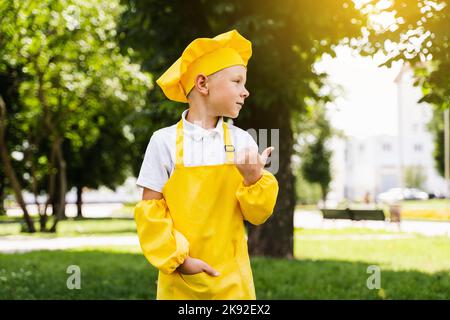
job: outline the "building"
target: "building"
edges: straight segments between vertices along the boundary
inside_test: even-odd
[[[446,188],[445,180],[438,174],[433,157],[434,144],[432,134],[428,132],[427,125],[432,116],[432,109],[430,105],[416,102],[422,97],[421,89],[413,86],[413,77],[412,70],[405,65],[395,79],[397,87],[398,131],[397,136],[387,135],[368,136],[363,138],[357,137],[349,137],[345,140],[334,139],[331,144],[333,152],[332,166],[333,178],[330,188],[329,199],[339,201],[345,198],[349,200],[362,200],[367,191],[373,199],[378,194],[394,187],[404,186],[404,169],[414,167],[419,169],[426,177],[422,189],[429,193],[445,194]]]

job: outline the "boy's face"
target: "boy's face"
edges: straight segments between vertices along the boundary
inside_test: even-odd
[[[209,76],[208,77],[208,87],[209,91],[208,100],[208,107],[213,115],[234,118],[238,117],[240,111],[244,103],[244,101],[249,95],[249,93],[245,87],[247,70],[245,66],[240,65],[236,65],[221,70]]]

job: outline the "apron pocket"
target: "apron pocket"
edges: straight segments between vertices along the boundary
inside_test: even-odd
[[[211,279],[213,277],[203,272],[199,273],[190,275],[179,273],[181,278],[185,283],[188,287],[189,287],[195,292],[205,292],[211,289]]]
[[[182,299],[245,299],[247,298],[243,290],[244,286],[243,286],[247,279],[242,279],[241,271],[237,262],[233,257],[222,264],[213,266],[220,274],[218,277],[211,276],[204,272],[191,275],[189,275],[178,273],[177,277],[178,279],[177,283],[174,283],[174,289]]]

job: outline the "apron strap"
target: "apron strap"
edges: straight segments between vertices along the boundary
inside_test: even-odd
[[[183,164],[183,122],[184,121],[180,120],[177,125],[176,132],[176,163],[175,161],[176,166],[184,165]]]
[[[234,162],[235,148],[233,144],[232,143],[229,132],[227,123],[224,121],[223,120],[224,143],[224,147],[226,155],[226,163],[232,163]]]
[[[184,163],[183,158],[184,160],[184,153],[183,148],[184,150],[183,138],[184,134],[183,133],[183,121],[182,119],[177,123],[176,134],[176,163],[175,161],[176,166],[182,166]],[[223,121],[224,145],[226,156],[226,163],[233,163],[234,161],[235,148],[232,142],[227,123]]]

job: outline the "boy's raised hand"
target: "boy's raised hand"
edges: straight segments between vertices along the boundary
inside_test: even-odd
[[[257,149],[249,148],[245,148],[236,154],[235,164],[244,179],[244,185],[248,186],[253,184],[258,181],[261,177],[263,173],[263,169],[271,152],[276,148],[272,147],[267,147],[260,155]]]
[[[211,276],[219,276],[220,274],[205,262],[202,260],[194,258],[188,256],[183,263],[177,269],[180,273],[188,275],[198,274],[199,273],[204,272],[210,275]]]

